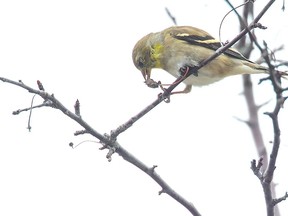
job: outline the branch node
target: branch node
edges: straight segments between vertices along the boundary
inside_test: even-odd
[[[158,96],[159,99],[164,101],[166,103],[170,103],[171,99],[170,101],[170,93],[167,92],[167,89],[166,89],[161,86],[161,88],[163,91],[163,93],[159,93]]]
[[[151,173],[151,175],[154,174],[155,170],[158,166],[159,165],[154,165],[150,168],[149,169],[149,173]]]
[[[284,96],[286,97],[283,97],[283,103],[284,104],[285,101],[287,100],[288,96]],[[283,105],[281,105],[283,106],[285,105]],[[288,88],[287,89],[288,91]]]
[[[152,170],[154,171],[158,166],[159,165],[153,165]]]
[[[267,76],[267,77],[259,79],[258,85],[259,85],[263,82],[269,80],[271,80],[271,76]]]
[[[161,193],[166,193],[164,189],[163,189],[159,191],[158,194],[159,195],[163,194]]]
[[[270,118],[274,118],[274,114],[271,112],[264,112],[264,114],[269,116]]]
[[[263,176],[261,172],[260,171],[260,170],[263,165],[263,158],[264,160],[263,156],[261,156],[258,161],[256,165],[256,161],[254,158],[251,162],[251,168],[253,172],[259,179],[260,180],[262,181],[263,180]]]
[[[125,124],[124,124],[120,126],[115,130],[111,130],[110,133],[110,137],[108,134],[107,137],[110,141],[111,143],[115,143],[117,139],[117,137],[119,134],[119,132],[124,131],[127,129]]]
[[[245,120],[240,118],[236,116],[233,116],[235,119],[243,123],[244,123],[250,127],[251,127],[252,123],[248,120]]]
[[[118,149],[119,145],[115,143],[116,141],[116,139],[114,140],[111,139],[111,135],[110,137],[106,132],[104,135],[105,139],[101,140],[100,141],[100,142],[103,146],[98,149],[101,150],[108,149],[108,153],[107,153],[106,157],[108,160],[108,162],[111,162],[112,160],[112,156],[116,151]]]
[[[287,98],[287,96],[285,97],[281,96],[283,97],[281,97],[278,99],[279,103],[279,105],[282,107],[280,108],[284,108],[284,104]]]
[[[100,150],[103,150],[107,148],[107,145],[102,143],[104,145],[98,149]],[[101,143],[101,142],[100,141],[100,143]]]

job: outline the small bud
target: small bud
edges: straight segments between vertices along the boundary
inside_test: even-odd
[[[77,99],[74,106],[75,112],[76,115],[80,117],[80,103],[78,99]]]
[[[37,79],[37,83],[39,90],[44,91],[45,91],[43,86],[41,82],[38,80]]]

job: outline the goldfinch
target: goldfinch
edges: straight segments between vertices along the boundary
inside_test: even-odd
[[[216,50],[222,46],[220,42],[216,40],[208,33],[198,28],[187,26],[174,26],[155,33],[151,33],[145,36],[137,42],[133,50],[132,56],[134,64],[141,72],[147,85],[151,79],[151,70],[154,68],[159,68],[166,71],[175,77],[179,77],[187,67],[197,66],[201,61],[206,59],[212,55]],[[198,70],[197,74],[192,75],[183,81],[186,84],[186,88],[179,93],[187,93],[191,91],[192,86],[201,86],[208,85],[229,76],[243,74],[269,73],[267,68],[253,62],[247,59],[240,53],[234,49],[230,48],[208,64]]]

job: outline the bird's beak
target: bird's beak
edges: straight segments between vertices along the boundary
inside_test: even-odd
[[[145,80],[145,81],[150,79],[151,71],[151,69],[143,68],[141,71],[142,74]]]

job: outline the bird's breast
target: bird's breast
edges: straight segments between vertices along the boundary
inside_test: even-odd
[[[224,78],[223,76],[215,74],[215,72],[210,70],[204,66],[203,68],[199,69],[198,74],[198,76],[193,75],[193,74],[183,81],[184,83],[188,85],[201,86],[208,85],[218,81]],[[168,62],[166,62],[165,66],[163,69],[169,73],[173,76],[177,78],[181,75],[180,72],[180,68],[181,68],[188,65],[193,66],[198,65],[198,62],[196,62],[190,59],[186,59],[182,57],[179,61],[178,59],[174,57]]]

